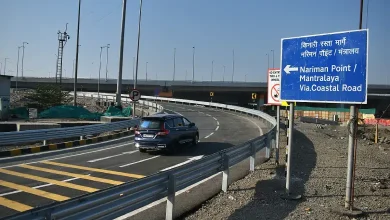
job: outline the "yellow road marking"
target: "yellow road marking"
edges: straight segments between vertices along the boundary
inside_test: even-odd
[[[69,197],[64,196],[52,193],[37,189],[21,185],[5,181],[0,180],[0,185],[10,188],[22,191],[39,196],[47,198],[52,200],[59,201],[64,201],[69,199]]]
[[[5,197],[0,197],[0,205],[3,206],[7,207],[14,210],[21,212],[29,210],[33,208],[33,207],[27,205],[14,201],[4,198]]]
[[[63,171],[59,171],[45,168],[34,166],[29,165],[25,164],[20,165],[20,167],[22,167],[34,170],[56,174],[61,175],[73,177],[99,182],[115,185],[119,185],[124,183],[125,182],[111,180],[102,178],[94,177],[88,175],[78,174]]]
[[[94,168],[87,167],[74,165],[61,163],[50,161],[43,161],[42,163],[59,166],[71,168],[85,170],[96,172],[98,172],[115,175],[128,177],[135,178],[142,178],[146,176],[135,174],[133,174],[121,172]]]
[[[59,181],[47,178],[37,176],[26,174],[21,173],[13,171],[0,168],[0,172],[3,173],[10,175],[16,176],[37,181],[49,183],[61,186],[78,190],[82,191],[91,192],[95,192],[99,190],[100,189],[93,188],[66,182]]]

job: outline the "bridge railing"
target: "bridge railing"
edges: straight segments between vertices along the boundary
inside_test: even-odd
[[[113,219],[121,216],[161,199],[166,198],[166,219],[172,219],[174,215],[175,197],[176,192],[218,173],[222,173],[221,189],[226,192],[228,188],[229,174],[231,167],[249,158],[249,164],[248,169],[254,171],[255,163],[255,159],[259,151],[265,151],[265,158],[269,158],[271,148],[276,132],[276,120],[272,117],[262,112],[235,106],[213,103],[194,101],[190,100],[147,97],[142,97],[152,105],[152,101],[166,101],[187,104],[200,105],[234,111],[252,116],[261,118],[265,123],[269,125],[270,130],[263,135],[236,146],[220,151],[176,168],[156,173],[147,177],[129,182],[93,193],[68,200],[69,201],[59,202],[14,215],[7,218],[16,220],[29,219]]]
[[[123,121],[108,123],[110,124],[105,123],[93,125],[79,126],[67,128],[58,128],[46,129],[32,130],[9,132],[0,132],[0,145],[13,145],[29,143],[38,142],[43,141],[44,143],[49,140],[62,139],[76,137],[82,138],[83,136],[90,135],[99,134],[112,131],[120,130],[133,127],[138,123],[139,119],[132,119]],[[151,111],[158,112],[162,110],[162,106],[155,103],[151,103],[145,100],[141,103],[146,106],[153,106],[153,108],[150,108]]]

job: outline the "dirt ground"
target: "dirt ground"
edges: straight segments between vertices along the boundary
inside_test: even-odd
[[[346,185],[348,132],[346,127],[334,126],[323,126],[319,128],[313,124],[306,124],[298,122],[295,126],[293,152],[291,161],[292,165],[291,194],[296,195],[301,195],[302,199],[294,200],[286,200],[281,197],[285,191],[285,156],[286,136],[282,130],[281,135],[280,166],[276,166],[274,158],[264,164],[257,166],[255,172],[231,185],[227,193],[222,193],[204,203],[202,207],[192,213],[180,218],[189,220],[202,219],[241,219],[245,220],[256,219],[363,219],[390,219],[390,155],[389,144],[385,141],[375,145],[369,137],[373,128],[365,127],[367,133],[359,132],[360,136],[358,141],[354,207],[363,211],[363,215],[358,217],[348,217],[335,213],[334,210],[341,210],[344,206]],[[388,129],[381,129],[382,140],[390,139]]]

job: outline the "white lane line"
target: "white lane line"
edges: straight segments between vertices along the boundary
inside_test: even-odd
[[[204,112],[198,111],[199,114],[206,114]]]
[[[156,158],[160,157],[160,155],[159,155],[157,156],[156,156],[142,160],[127,164],[119,166],[120,167],[122,168],[125,167],[136,164],[150,160]]]
[[[16,191],[12,191],[7,193],[0,194],[0,197],[8,195],[16,194],[24,191],[16,190]],[[31,188],[37,189],[53,185],[55,184],[48,183],[50,184],[46,184],[33,187]],[[81,178],[69,178],[71,179],[66,179],[61,182],[68,182],[79,179]],[[90,174],[86,174],[89,176],[90,176]]]
[[[108,156],[106,157],[95,159],[88,161],[86,161],[91,163],[100,161],[108,159],[115,157],[121,156],[127,154],[132,154],[138,152],[138,150],[133,150],[135,151],[124,152],[120,154]]]
[[[207,116],[212,117],[210,114],[206,114]]]
[[[90,151],[82,153],[76,154],[60,157],[49,159],[42,160],[28,163],[22,163],[25,164],[34,164],[39,163],[43,161],[49,161],[61,159],[83,155],[93,153],[104,151],[121,147],[128,146],[131,144],[135,143],[133,142],[129,142],[131,143],[128,143],[111,147],[101,149],[93,151]],[[17,165],[13,165],[1,167],[0,168],[7,168],[16,167],[20,165],[21,164],[15,164]]]
[[[148,209],[160,204],[164,202],[166,202],[166,197],[151,203],[150,204],[138,209],[131,212],[122,216],[118,217],[115,219],[113,220],[124,220],[129,218],[130,217],[140,213]],[[219,172],[215,174],[192,185],[185,188],[176,192],[176,196],[180,195],[185,192],[189,191],[199,185],[221,174]]]
[[[216,132],[219,128],[219,127],[218,125],[215,130]]]
[[[215,133],[213,132],[211,133],[205,137],[204,138],[206,139],[213,135]]]
[[[217,126],[219,126],[219,121],[217,121]]]
[[[217,118],[213,117],[214,120],[218,121]]]
[[[111,142],[118,141],[124,139],[126,139],[130,137],[134,137],[134,135],[129,135],[131,136],[127,136],[116,139],[106,141],[102,142],[96,143],[80,146],[70,148],[66,149],[59,149],[55,151],[58,152],[62,152],[66,153],[66,151],[68,151],[76,149],[80,149],[91,146],[103,144],[108,144],[109,146]],[[53,152],[47,151],[45,152],[35,153],[33,154],[34,156],[47,154]],[[31,157],[32,153],[31,155],[26,154],[28,155],[23,155],[17,157],[19,158],[26,158]],[[0,159],[0,164],[1,162],[4,159]],[[1,168],[6,168],[4,167],[0,167]],[[107,149],[109,149],[108,147]],[[5,159],[7,159],[6,157]],[[8,167],[10,167],[9,165]]]
[[[201,155],[193,157],[186,159],[188,160],[183,162],[172,166],[164,169],[160,171],[164,171],[172,169],[180,166],[191,162],[197,160],[201,159],[204,155]]]

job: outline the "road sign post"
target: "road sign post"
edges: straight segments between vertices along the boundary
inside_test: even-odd
[[[131,100],[135,102],[139,100],[141,97],[141,95],[140,91],[133,89],[130,93],[130,94],[129,96]]]
[[[367,104],[367,65],[368,43],[368,30],[357,30],[289,38],[281,39],[281,75],[280,98],[285,101],[290,102],[289,145],[289,154],[292,152],[293,140],[293,111],[294,107],[291,102],[335,103],[362,104]],[[348,172],[347,184],[346,207],[350,199],[352,172]],[[290,192],[289,182],[291,161],[289,160],[286,182],[286,191]],[[348,165],[352,167],[352,161],[353,155],[352,151],[353,147],[349,147]],[[355,115],[351,116],[351,121],[356,120]],[[351,113],[355,114],[351,108]]]
[[[268,75],[267,79],[268,83],[267,102],[267,103],[272,105],[276,105],[276,113],[277,117],[276,120],[277,122],[275,146],[275,162],[278,166],[279,162],[279,143],[280,129],[279,125],[280,121],[280,106],[282,103],[280,99],[280,69],[274,68],[270,69],[268,69],[267,75]]]

